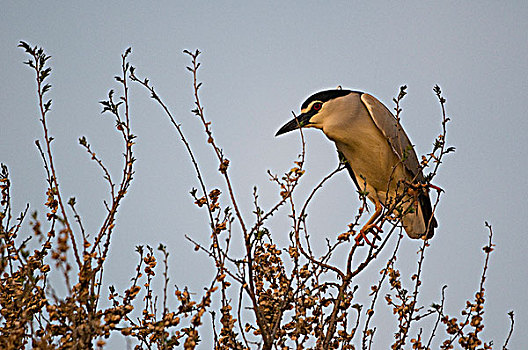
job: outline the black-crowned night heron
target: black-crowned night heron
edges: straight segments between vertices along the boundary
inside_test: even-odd
[[[344,157],[346,166],[358,190],[367,192],[367,196],[375,205],[375,211],[361,231],[357,239],[366,238],[365,233],[378,226],[373,225],[382,212],[382,207],[391,208],[399,217],[408,236],[412,238],[429,238],[433,236],[437,223],[433,215],[427,184],[412,144],[398,121],[385,105],[369,94],[350,90],[338,89],[318,92],[309,97],[301,106],[301,114],[281,127],[275,136],[303,127],[310,127],[321,129],[326,136],[336,144],[338,152]]]

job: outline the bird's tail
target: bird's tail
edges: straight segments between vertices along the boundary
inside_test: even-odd
[[[435,228],[438,227],[437,221],[433,215],[431,204],[428,194],[424,192],[419,195],[417,208],[411,213],[404,215],[401,221],[405,230],[409,237],[414,239],[425,238],[429,239],[433,237]]]

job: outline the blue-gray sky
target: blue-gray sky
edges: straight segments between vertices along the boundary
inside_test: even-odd
[[[102,219],[106,187],[97,168],[78,145],[77,137],[85,135],[116,176],[121,164],[120,144],[111,117],[101,116],[99,102],[115,84],[112,77],[120,72],[120,55],[129,45],[134,50],[131,59],[139,74],[148,76],[188,134],[212,186],[223,184],[210,150],[202,145],[204,139],[200,126],[189,111],[193,108],[191,82],[182,49],[202,49],[202,99],[218,142],[233,163],[230,169],[242,206],[250,208],[252,187],[258,185],[264,207],[278,199],[276,188],[267,180],[266,169],[276,172],[287,170],[300,150],[298,135],[274,138],[275,132],[313,91],[340,86],[372,93],[390,107],[400,85],[408,85],[408,94],[403,103],[403,124],[420,155],[430,150],[431,143],[440,131],[440,109],[431,88],[439,83],[446,98],[449,117],[448,143],[458,150],[447,158],[435,182],[447,191],[436,214],[440,225],[426,259],[423,302],[438,300],[441,287],[447,283],[447,310],[452,314],[463,307],[465,298],[472,298],[478,285],[483,258],[481,249],[487,238],[485,219],[494,226],[496,250],[492,255],[487,284],[486,337],[501,346],[509,327],[507,311],[516,311],[516,329],[510,349],[519,349],[527,342],[528,312],[526,289],[528,281],[526,217],[528,213],[526,152],[528,147],[525,100],[528,87],[528,3],[521,1],[499,2],[396,2],[304,1],[278,2],[247,1],[185,2],[180,1],[136,2],[61,2],[5,1],[0,12],[0,82],[0,160],[11,168],[16,210],[22,210],[26,201],[42,213],[44,175],[34,140],[40,137],[33,72],[21,63],[27,57],[16,46],[21,39],[44,47],[51,56],[53,109],[49,120],[63,195],[76,197],[88,228],[94,230]],[[121,210],[104,281],[123,288],[134,271],[136,245],[166,243],[171,252],[172,282],[197,288],[209,280],[210,262],[205,256],[194,253],[183,237],[186,233],[205,243],[209,235],[205,213],[195,208],[187,192],[197,184],[190,162],[176,134],[158,108],[137,85],[132,88],[132,125],[138,137],[136,149],[137,163],[135,181]],[[309,212],[312,237],[320,239],[343,231],[354,215],[358,203],[352,183],[342,171],[318,195]],[[337,165],[334,147],[319,131],[307,131],[307,172],[299,192],[306,192]],[[415,267],[417,243],[407,241],[397,264],[408,273]],[[270,224],[280,242],[290,230],[286,218],[275,218]],[[380,349],[390,340],[390,334],[378,336]],[[364,288],[371,283],[367,273]],[[111,343],[116,350],[123,345]],[[371,269],[372,280],[378,275]]]

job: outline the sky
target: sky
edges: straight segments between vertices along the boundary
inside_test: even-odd
[[[299,136],[294,133],[275,139],[275,132],[298,111],[302,102],[312,93],[337,86],[371,93],[391,108],[401,84],[409,86],[403,104],[402,123],[419,154],[427,153],[440,130],[441,110],[432,89],[435,84],[441,85],[450,119],[447,141],[457,152],[447,156],[434,183],[446,190],[436,213],[439,226],[425,262],[423,302],[439,300],[441,286],[447,283],[447,309],[453,316],[477,290],[483,261],[482,247],[487,243],[486,220],[493,226],[496,250],[492,253],[486,291],[485,337],[501,347],[510,326],[506,312],[515,310],[516,329],[509,348],[520,349],[528,340],[527,264],[526,218],[528,211],[526,90],[528,86],[528,2],[522,1],[441,2],[339,1],[225,1],[205,2],[159,1],[154,3],[115,1],[58,2],[4,1],[0,15],[0,82],[0,161],[10,167],[16,211],[21,211],[28,202],[43,214],[45,176],[34,141],[41,137],[33,74],[22,62],[28,58],[17,45],[20,40],[44,47],[50,56],[53,106],[48,124],[54,136],[55,161],[64,198],[75,196],[87,228],[95,231],[103,217],[107,189],[98,169],[76,141],[84,135],[116,176],[121,167],[121,148],[112,117],[101,115],[99,101],[105,99],[109,89],[118,88],[112,78],[120,72],[120,56],[128,46],[133,48],[130,60],[140,76],[148,76],[190,139],[210,187],[223,186],[214,158],[205,141],[200,125],[190,111],[193,107],[191,77],[185,67],[190,61],[181,51],[201,49],[201,99],[217,140],[231,162],[230,172],[246,219],[251,219],[252,187],[258,186],[263,206],[268,208],[280,197],[265,171],[279,173],[288,170],[300,151]],[[124,289],[134,273],[136,244],[166,244],[171,253],[171,283],[196,289],[208,283],[213,265],[204,255],[195,253],[184,237],[185,233],[204,243],[209,237],[206,214],[194,206],[188,192],[198,184],[185,149],[165,116],[138,85],[131,88],[132,127],[137,138],[135,180],[120,210],[104,281]],[[313,238],[321,241],[346,229],[359,204],[355,190],[346,172],[339,173],[318,194],[310,208],[309,223]],[[318,130],[306,131],[307,148],[306,174],[298,191],[305,194],[338,164],[334,146]],[[410,276],[416,267],[418,243],[406,239],[397,265]],[[269,223],[275,239],[284,243],[290,226],[284,210]],[[366,289],[378,274],[373,267],[361,282]],[[379,348],[386,348],[391,336],[379,335]],[[123,344],[113,339],[109,348],[122,349]]]

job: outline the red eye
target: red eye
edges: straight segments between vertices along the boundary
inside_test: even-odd
[[[322,108],[322,103],[316,102],[318,103],[314,103],[313,108],[313,110],[318,111]]]

